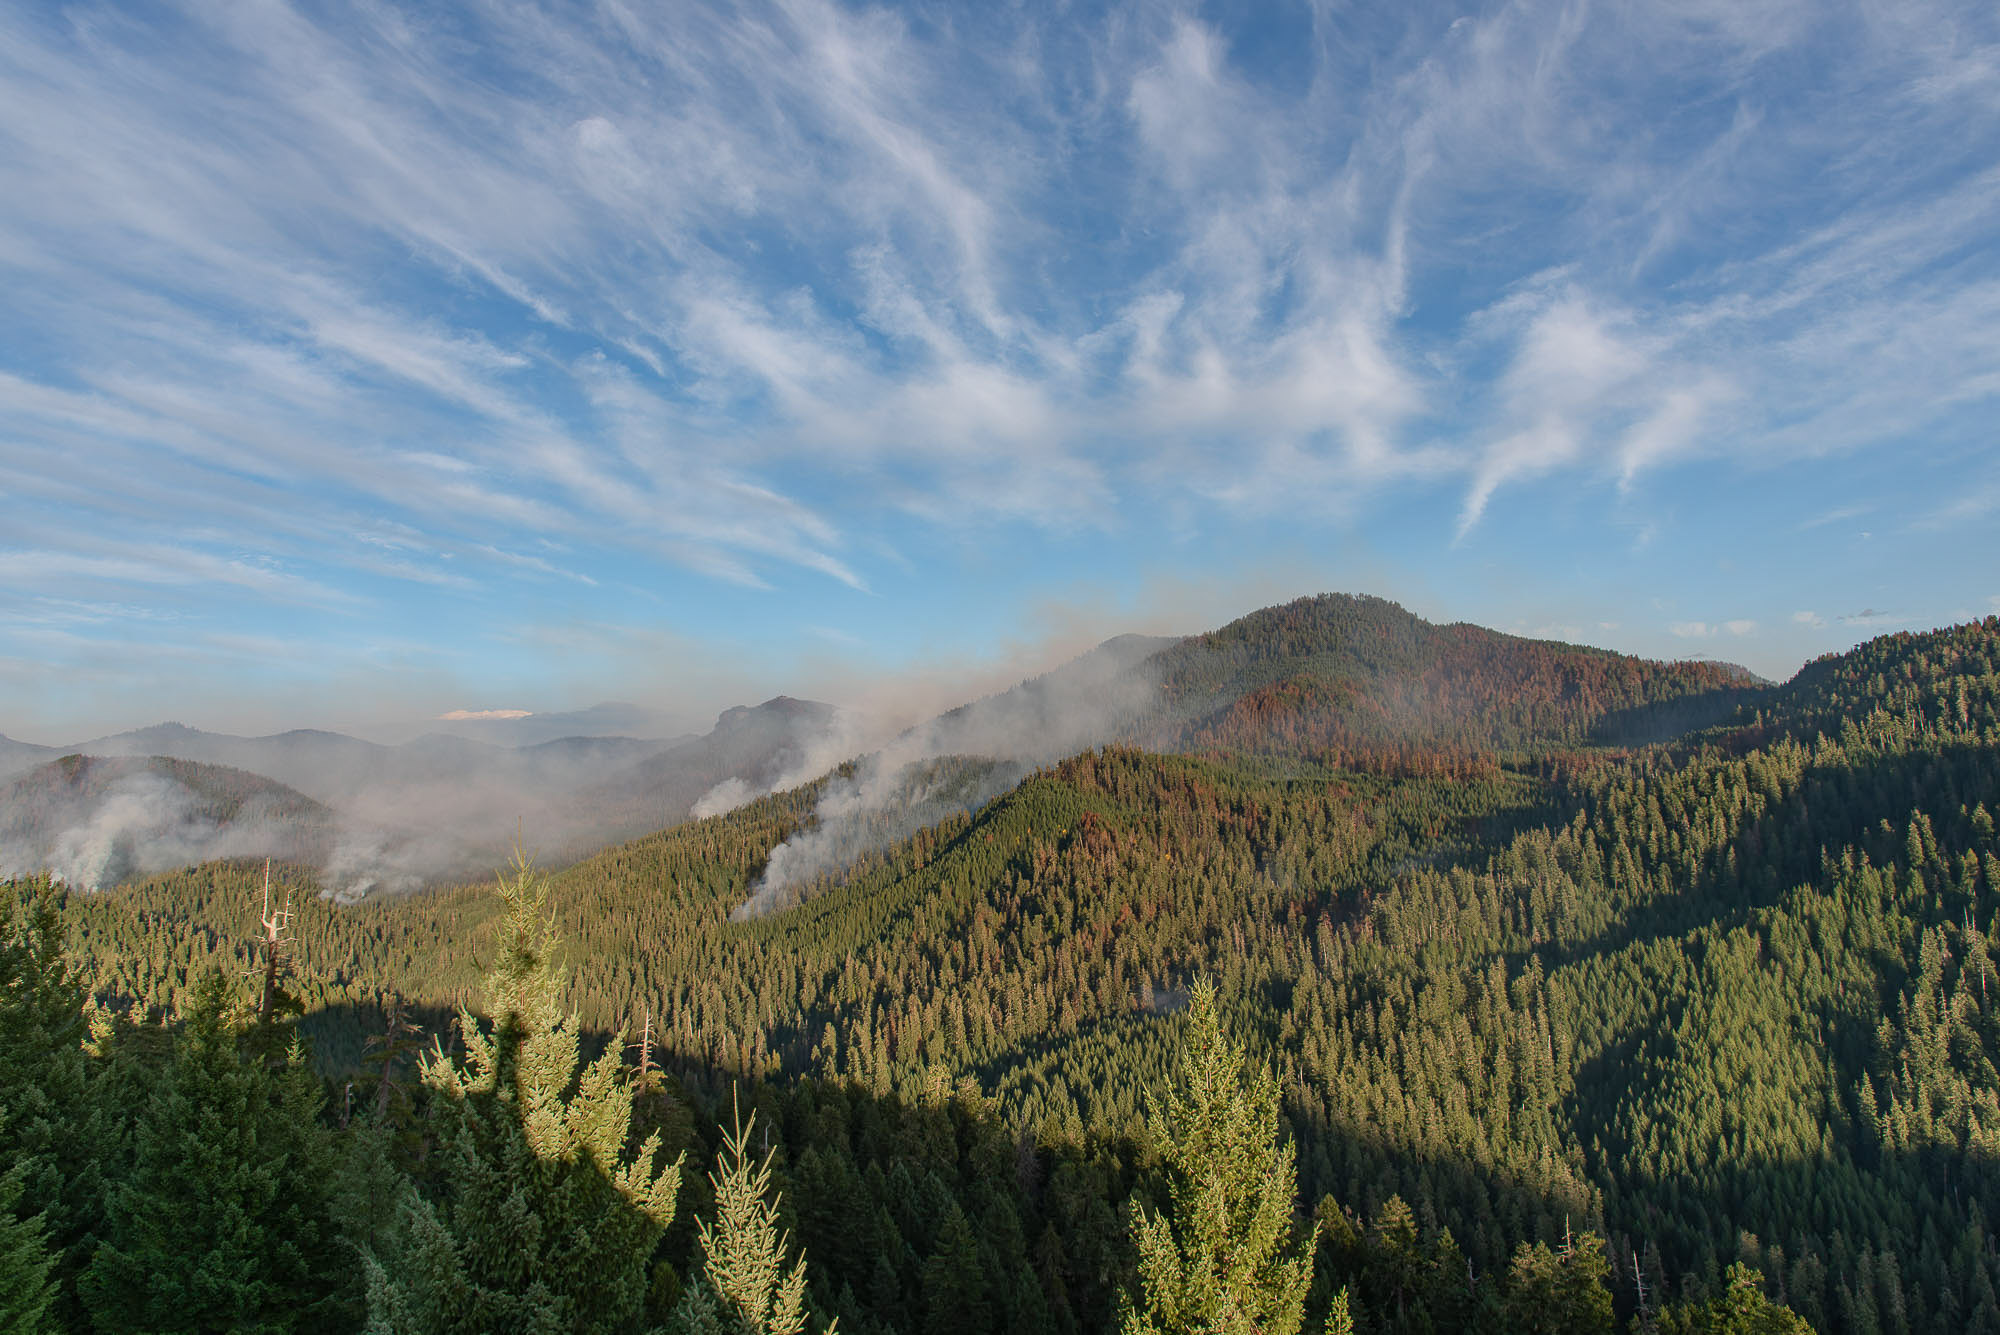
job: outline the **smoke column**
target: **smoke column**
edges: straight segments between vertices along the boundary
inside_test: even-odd
[[[749,898],[730,915],[740,922],[784,906],[802,886],[851,866],[859,857],[885,847],[959,811],[974,810],[1010,788],[1034,768],[1118,738],[1124,725],[1145,710],[1158,686],[1145,660],[1170,640],[1129,636],[1110,641],[1062,668],[943,715],[903,734],[857,762],[851,776],[831,779],[818,801],[811,824],[774,848]],[[961,757],[978,762],[944,772],[928,766],[944,757]]]

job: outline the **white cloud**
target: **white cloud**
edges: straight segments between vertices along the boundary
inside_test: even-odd
[[[1710,639],[1725,635],[1737,637],[1746,637],[1757,633],[1758,624],[1755,620],[1738,618],[1716,623],[1694,620],[1671,623],[1668,628],[1673,637],[1688,639]]]
[[[102,5],[0,11],[0,261],[15,318],[36,344],[0,363],[0,488],[40,525],[5,559],[49,596],[108,606],[148,588],[362,607],[380,580],[467,600],[539,580],[582,596],[628,560],[760,589],[803,573],[868,590],[893,515],[956,531],[987,524],[1114,530],[1214,509],[1336,527],[1412,492],[1459,498],[1457,538],[1534,481],[1596,489],[1629,515],[1661,474],[1699,462],[1723,471],[1856,450],[1980,449],[2000,383],[2000,280],[1990,244],[2000,173],[1991,166],[2000,41],[1989,5],[1864,6],[1829,24],[1805,4],[1581,7],[1521,0],[1449,24],[1415,10],[1380,49],[1305,33],[1282,72],[1248,68],[1225,26],[1152,9],[1091,18],[1003,7],[943,24],[815,0],[770,6],[484,7],[442,42],[421,10],[312,9],[273,4],[137,11]],[[1981,477],[1931,517],[1939,525],[1987,518],[2000,492]]]

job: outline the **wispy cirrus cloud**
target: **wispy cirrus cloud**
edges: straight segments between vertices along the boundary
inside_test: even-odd
[[[1976,454],[1999,387],[2000,19],[1979,4],[1667,4],[1613,10],[1519,0],[1467,14],[1445,7],[1279,12],[1218,24],[1171,6],[952,14],[810,0],[764,6],[337,6],[282,0],[149,11],[94,4],[0,14],[0,253],[13,319],[0,333],[0,490],[38,526],[4,556],[46,596],[114,606],[147,589],[213,590],[201,619],[228,621],[225,599],[309,602],[367,622],[393,607],[726,584],[760,590],[804,578],[859,592],[907,578],[910,532],[1149,535],[1302,514],[1336,527],[1427,497],[1428,541],[1467,547],[1516,493],[1563,483],[1628,512],[1647,509],[1656,478],[1697,466],[1740,478],[1791,460],[1914,450]],[[1992,479],[1938,508],[1941,524],[1978,514]]]

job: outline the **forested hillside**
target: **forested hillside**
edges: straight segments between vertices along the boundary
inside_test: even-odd
[[[1769,689],[1711,665],[1661,665],[1418,622],[1388,605],[1341,598],[1279,608],[1167,651],[1150,739],[1184,754],[1114,746],[1037,770],[1000,799],[864,856],[793,909],[733,923],[772,848],[814,818],[814,785],[624,845],[558,873],[547,898],[573,967],[566,994],[590,1032],[649,1029],[675,1094],[639,1104],[637,1119],[706,1164],[739,1081],[774,1137],[787,1217],[810,1259],[813,1302],[848,1330],[1108,1329],[1137,1279],[1127,1201],[1164,1199],[1144,1110],[1171,1085],[1189,987],[1212,978],[1223,1020],[1275,1083],[1297,1158],[1299,1208],[1319,1221],[1313,1321],[1345,1290],[1355,1330],[1602,1329],[1589,1293],[1662,1330],[1786,1329],[1721,1323],[1747,1282],[1827,1333],[2000,1331],[2000,1107],[1996,895],[2000,880],[2000,620],[1875,641]],[[336,908],[303,894],[291,927],[304,1029],[334,1091],[334,1121],[375,1100],[386,1008],[404,1004],[441,1034],[446,1007],[478,1000],[504,914],[488,886]],[[55,893],[82,974],[108,1006],[196,1010],[205,970],[249,967],[255,868],[217,863],[96,896]],[[695,1242],[684,1212],[659,1244],[678,1274],[692,1273]],[[420,1145],[430,1124],[384,1096],[384,1119]]]
[[[1195,747],[1350,758],[1393,753],[1420,765],[1439,752],[1531,752],[1594,741],[1621,745],[1662,740],[1719,720],[1756,692],[1757,682],[1740,668],[1706,662],[1661,663],[1557,642],[1524,639],[1465,624],[1435,626],[1382,599],[1329,594],[1261,611],[1161,652],[1151,662],[1160,683],[1160,700],[1132,737],[1154,748]]]

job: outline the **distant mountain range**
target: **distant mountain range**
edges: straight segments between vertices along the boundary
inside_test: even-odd
[[[504,860],[517,834],[546,859],[561,861],[685,819],[705,794],[732,780],[756,796],[820,749],[839,718],[832,706],[780,697],[759,706],[727,709],[709,735],[658,740],[598,735],[537,738],[513,746],[436,732],[393,747],[316,729],[245,738],[167,723],[56,748],[0,738],[0,779],[17,778],[25,787],[0,791],[0,855],[10,867],[82,839],[124,814],[133,820],[132,840],[181,851],[296,848],[286,832],[249,830],[266,816],[255,804],[219,818],[237,829],[234,842],[166,837],[148,809],[119,801],[122,791],[86,787],[9,834],[16,809],[53,781],[46,767],[62,757],[172,760],[191,767],[188,776],[217,769],[257,778],[324,811],[326,829],[308,862],[323,869],[328,887],[341,898],[487,872]],[[169,865],[150,858],[106,860],[88,883],[112,884],[133,871]],[[90,764],[84,772],[141,782],[125,770]],[[606,722],[603,712],[567,716]]]
[[[525,714],[517,718],[447,716],[433,721],[432,731],[502,747],[524,748],[561,740],[597,738],[619,738],[658,745],[671,742],[692,740],[692,735],[673,734],[657,712],[640,705],[623,702],[604,702],[580,710]]]
[[[994,762],[954,787],[949,805],[975,808],[1031,768],[1113,741],[1157,750],[1309,755],[1342,762],[1537,752],[1591,744],[1644,744],[1718,722],[1762,686],[1742,669],[1705,662],[1658,663],[1596,649],[1516,637],[1465,624],[1437,626],[1379,598],[1329,594],[1255,612],[1213,632],[1184,639],[1122,635],[1048,673],[950,711],[872,750],[853,719],[830,705],[785,696],[724,711],[707,735],[656,740],[604,731],[653,722],[641,707],[611,703],[572,713],[442,721],[440,730],[393,747],[316,729],[245,738],[167,723],[58,748],[0,739],[0,778],[25,773],[62,756],[163,757],[260,776],[330,810],[334,834],[320,865],[330,891],[344,898],[491,871],[518,836],[551,861],[568,861],[621,841],[818,778],[850,758],[864,762],[840,781],[838,809],[885,831],[909,823],[872,816],[899,791],[905,766],[961,755]],[[909,819],[941,819],[935,794],[921,797]],[[242,837],[243,846],[278,847],[290,835]],[[98,808],[66,807],[89,827],[105,818]],[[54,847],[61,839],[38,826],[30,848]],[[850,847],[851,838],[833,830],[829,846]]]

